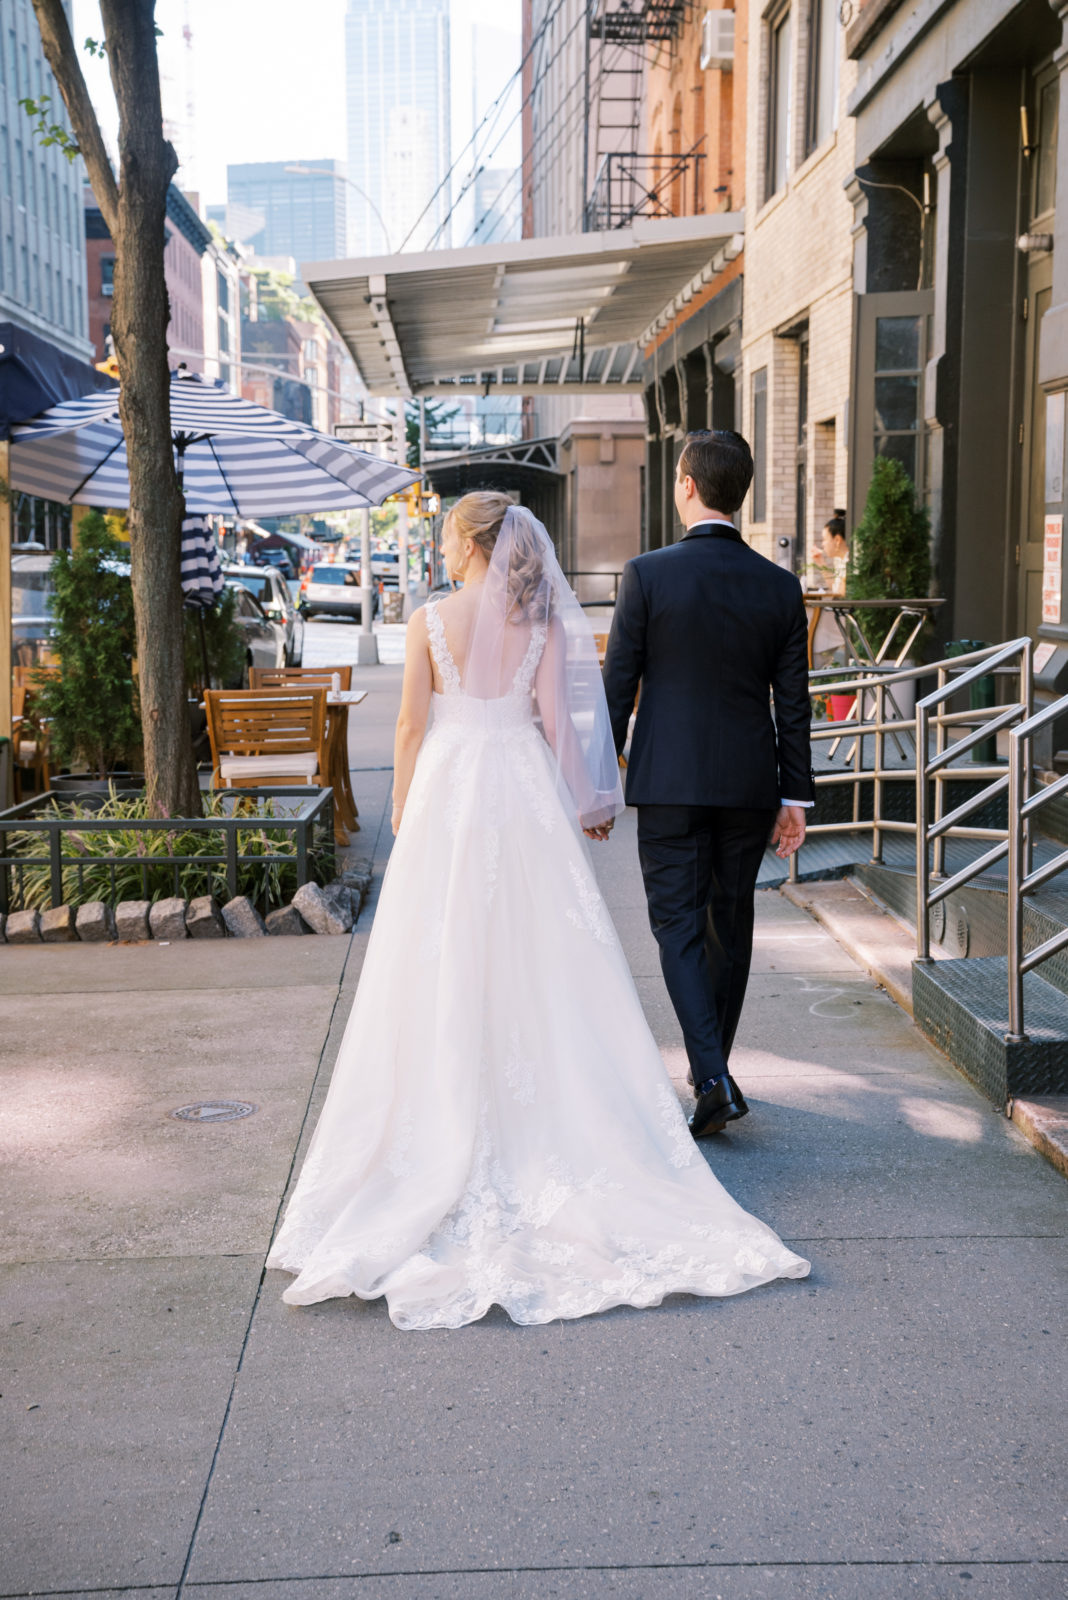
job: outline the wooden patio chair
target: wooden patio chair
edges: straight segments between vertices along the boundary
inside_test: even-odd
[[[351,691],[352,665],[337,667],[309,668],[298,667],[260,668],[249,668],[250,689],[272,688],[287,684],[324,686],[328,691],[332,688],[334,674],[338,675],[340,689],[345,692]]]
[[[232,691],[206,689],[204,696],[213,767],[212,785],[217,788],[254,787],[272,783],[327,785],[329,772],[326,725],[326,687],[285,687],[284,692],[268,689]]]

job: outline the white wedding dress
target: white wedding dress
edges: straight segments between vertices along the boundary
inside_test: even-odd
[[[392,1321],[402,1329],[454,1328],[480,1318],[496,1303],[522,1325],[578,1317],[622,1304],[651,1307],[671,1293],[730,1296],[780,1277],[804,1278],[810,1266],[732,1199],[712,1174],[694,1142],[644,1016],[629,969],[591,869],[586,840],[557,792],[552,754],[533,717],[532,684],[547,632],[536,624],[510,693],[492,700],[465,693],[433,601],[425,608],[431,648],[442,681],[387,871],[360,982],[322,1114],[267,1265],[298,1275],[283,1296],[292,1305],[351,1295],[386,1299]]]

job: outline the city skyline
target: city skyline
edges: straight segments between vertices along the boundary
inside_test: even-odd
[[[348,0],[312,0],[300,29],[294,28],[292,7],[283,0],[260,0],[256,29],[248,29],[247,9],[234,0],[158,0],[159,56],[165,121],[181,163],[175,182],[198,196],[203,209],[227,202],[227,165],[257,162],[293,162],[312,145],[327,159],[343,164],[354,181],[348,140],[345,68],[345,22]],[[472,29],[479,29],[477,71],[467,43],[452,75],[453,116],[443,135],[452,152],[440,171],[445,172],[453,155],[462,154],[476,123],[519,67],[519,0],[443,0],[452,33],[470,41]],[[115,157],[117,124],[107,62],[83,52],[81,66],[110,151]],[[98,0],[72,0],[74,38],[79,42],[102,35]],[[518,166],[520,144],[518,123],[493,146],[489,166]],[[455,201],[467,174],[460,158],[449,189]],[[512,115],[510,107],[497,124],[502,128]],[[191,44],[182,34],[188,16]],[[357,198],[350,192],[350,214]]]

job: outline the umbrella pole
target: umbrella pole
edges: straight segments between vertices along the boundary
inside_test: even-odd
[[[197,606],[198,636],[199,634],[202,675],[202,689],[207,689],[210,685],[210,679],[203,607]],[[176,470],[179,488],[183,498],[183,524],[185,519],[184,490],[184,460],[186,445],[185,437],[180,435],[176,441]]]

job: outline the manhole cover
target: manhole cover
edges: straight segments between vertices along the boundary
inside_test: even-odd
[[[246,1117],[256,1112],[258,1108],[255,1104],[236,1100],[219,1100],[193,1103],[173,1110],[170,1115],[184,1121],[203,1123],[213,1123],[231,1121]]]

